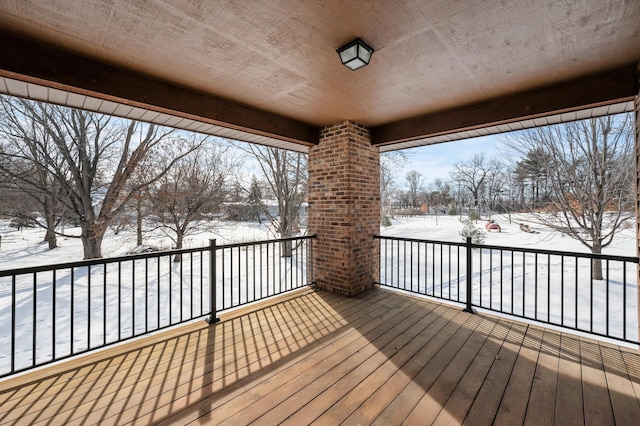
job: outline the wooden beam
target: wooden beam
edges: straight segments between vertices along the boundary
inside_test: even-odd
[[[308,146],[317,144],[320,128],[279,115],[240,104],[205,93],[156,79],[122,68],[103,63],[90,58],[62,50],[0,31],[0,76],[10,78],[111,101],[217,125],[237,130]]]
[[[371,128],[372,145],[386,145],[509,123],[555,114],[580,110],[615,103],[633,101],[638,93],[638,82],[636,64],[593,75],[560,84],[549,86],[454,109],[406,119]]]

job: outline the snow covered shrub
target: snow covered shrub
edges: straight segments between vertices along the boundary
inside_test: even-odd
[[[390,215],[383,215],[381,219],[381,225],[385,227],[390,227],[392,224],[391,220],[389,216]]]
[[[473,244],[480,244],[484,243],[486,237],[486,233],[480,228],[476,227],[471,217],[459,220],[464,225],[460,233],[463,238],[466,243],[466,238],[471,237]]]

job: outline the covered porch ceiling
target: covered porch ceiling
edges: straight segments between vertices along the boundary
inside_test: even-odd
[[[640,60],[640,2],[624,0],[477,0],[455,1],[421,0],[376,1],[368,0],[337,1],[291,0],[194,2],[187,0],[85,0],[6,0],[0,3],[0,92],[134,118],[226,137],[303,151],[317,142],[319,128],[349,119],[371,128],[372,142],[385,150],[421,145],[630,110],[638,90],[638,64]],[[359,36],[376,50],[369,66],[354,72],[341,65],[335,49]]]

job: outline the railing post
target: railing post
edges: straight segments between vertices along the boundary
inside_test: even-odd
[[[217,315],[216,309],[217,305],[216,288],[216,239],[210,239],[209,250],[210,259],[209,272],[209,287],[210,305],[211,311],[210,316],[205,320],[210,324],[214,324],[220,321],[220,319]]]
[[[466,237],[466,277],[467,275],[466,284],[466,306],[463,312],[476,313],[472,307],[472,241],[471,237]]]

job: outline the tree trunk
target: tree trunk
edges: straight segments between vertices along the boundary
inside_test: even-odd
[[[593,259],[592,264],[592,275],[594,280],[604,280],[603,276],[602,261],[601,259]],[[592,249],[592,253],[597,254],[601,254],[602,248],[600,242],[594,242]]]
[[[137,245],[140,246],[143,244],[142,235],[142,205],[141,198],[139,195],[136,202],[136,209],[137,213],[136,222],[136,227]]]
[[[48,243],[48,248],[51,249],[57,248],[57,238],[55,233],[53,229],[48,227],[47,228],[45,236],[44,241]]]
[[[176,245],[176,249],[181,249],[183,245],[184,234],[179,228],[177,232]],[[182,254],[176,254],[174,257],[173,261],[176,262],[181,262],[182,258]]]
[[[101,250],[101,246],[105,230],[101,229],[86,222],[83,222],[81,226],[82,228],[82,233],[81,238],[83,245],[84,259],[102,258]]]
[[[294,241],[288,240],[290,241],[284,241],[280,243],[280,249],[281,257],[290,257],[292,256],[293,246]]]
[[[53,202],[50,197],[46,197],[44,204],[44,212],[46,223],[46,231],[44,241],[48,243],[48,248],[53,249],[57,247],[57,238],[55,232],[56,221],[55,220],[55,215],[53,209]]]

